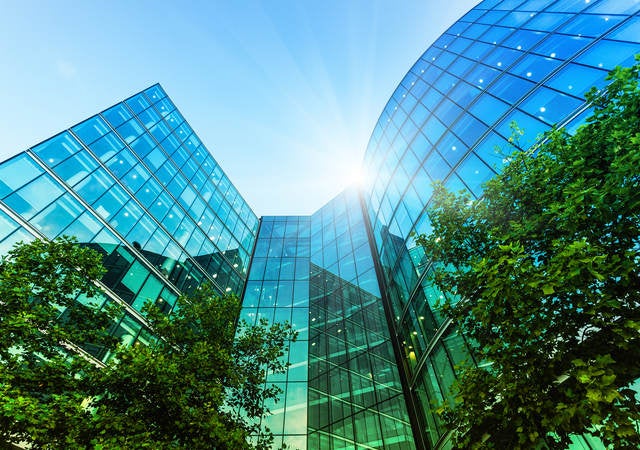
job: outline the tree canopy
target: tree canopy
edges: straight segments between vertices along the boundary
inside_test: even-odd
[[[151,345],[119,346],[109,332],[116,314],[122,314],[118,308],[101,308],[90,300],[100,292],[97,282],[103,272],[99,254],[67,237],[51,242],[38,241],[17,245],[0,263],[0,441],[26,443],[35,449],[118,448],[267,449],[272,433],[260,426],[260,421],[268,412],[263,401],[278,398],[279,389],[265,382],[267,373],[283,373],[287,366],[284,357],[287,340],[294,340],[296,334],[289,324],[269,324],[265,320],[250,326],[237,320],[241,306],[238,298],[232,295],[218,296],[210,286],[204,285],[191,294],[181,296],[170,317],[149,303],[143,313],[155,337]],[[99,364],[78,348],[87,343],[109,347],[113,356],[104,364]]]
[[[433,283],[451,296],[439,307],[460,331],[473,342],[479,366],[469,363],[459,368],[459,377],[452,391],[455,400],[438,409],[453,435],[453,443],[459,448],[567,448],[574,434],[589,433],[600,438],[608,446],[618,449],[640,447],[639,410],[636,390],[631,388],[640,376],[640,94],[638,79],[640,66],[617,68],[609,75],[610,85],[602,92],[591,91],[587,99],[594,106],[590,117],[572,136],[560,129],[551,130],[534,149],[514,152],[502,172],[486,183],[483,198],[474,200],[468,194],[448,192],[442,185],[436,186],[434,202],[429,213],[434,231],[417,239],[437,264]]]
[[[86,358],[77,353],[65,351],[65,346],[89,343],[114,347],[115,343],[106,333],[113,311],[99,309],[88,301],[82,303],[75,300],[78,294],[89,300],[98,294],[100,288],[92,281],[100,278],[103,272],[100,257],[96,252],[76,245],[72,240],[65,238],[54,242],[36,241],[14,247],[0,262],[0,441],[44,443],[64,443],[74,437],[69,431],[77,426],[76,421],[82,421],[90,417],[82,404],[90,391],[85,378],[75,375],[92,371],[95,366]]]
[[[193,294],[179,298],[177,311],[168,317],[154,307],[147,307],[146,316],[157,338],[154,345],[121,348],[114,359],[103,371],[93,371],[92,382],[99,390],[90,405],[94,409],[92,419],[83,425],[90,430],[90,444],[107,448],[142,448],[237,449],[270,448],[271,432],[260,427],[260,419],[268,413],[263,400],[278,398],[279,388],[265,383],[267,373],[284,373],[287,365],[283,358],[286,341],[296,337],[289,324],[268,324],[266,319],[252,327],[243,322],[236,326],[241,304],[234,295],[217,296],[211,287],[204,285]],[[247,439],[252,436],[256,438],[251,444]]]

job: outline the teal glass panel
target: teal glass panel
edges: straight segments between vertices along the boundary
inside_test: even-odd
[[[119,126],[116,130],[125,142],[130,143],[144,133],[144,129],[142,125],[134,118],[133,118]]]
[[[19,228],[21,226],[6,213],[0,209],[0,243],[9,235]]]
[[[114,181],[103,168],[99,168],[80,181],[74,186],[74,190],[79,193],[86,202],[92,204],[108,190],[113,186]]]
[[[79,152],[74,156],[67,159],[54,168],[55,173],[63,179],[68,185],[72,186],[87,176],[91,172],[98,168],[98,164],[94,158],[87,152],[83,150]]]
[[[128,149],[122,149],[119,153],[109,160],[106,164],[111,171],[117,179],[122,179],[127,172],[135,165],[136,165],[138,161]]]
[[[149,179],[150,175],[146,168],[141,165],[142,164],[137,164],[122,178],[123,182],[131,192],[137,192],[144,183]]]
[[[136,209],[136,212],[140,214],[140,218],[126,235],[127,241],[132,243],[134,246],[139,245],[141,248],[146,249],[146,245],[149,240],[158,227],[152,219],[145,215],[143,215],[141,210]]]
[[[158,305],[158,300],[161,298],[160,295],[164,286],[162,282],[153,276],[149,276],[139,292],[135,300],[132,305],[136,310],[141,310],[142,308],[147,302]],[[162,300],[161,305],[167,302]]]
[[[31,219],[31,223],[42,233],[47,237],[52,239],[60,235],[67,226],[77,220],[83,211],[82,207],[70,194],[66,193],[59,198],[37,215]]]
[[[40,167],[26,154],[21,154],[5,162],[0,165],[0,197],[4,197],[10,193],[15,191],[40,175],[45,171]]]
[[[7,233],[4,236],[0,235],[0,254],[6,254],[10,250],[19,242],[28,243],[36,238],[26,230],[22,228],[19,228],[8,232],[8,230],[2,229],[3,233]]]
[[[85,211],[73,220],[73,222],[61,233],[64,235],[75,236],[79,242],[91,242],[102,228],[102,224],[90,213]]]
[[[113,128],[116,128],[128,120],[132,117],[131,113],[125,105],[121,104],[118,104],[105,111],[101,114]]]
[[[106,162],[122,149],[126,146],[119,137],[113,132],[105,135],[88,146],[91,150],[102,162]]]
[[[49,174],[44,174],[30,183],[4,199],[4,202],[17,213],[27,220],[31,219],[33,216],[42,210],[50,203],[59,197],[63,192],[62,188]]]
[[[135,114],[139,114],[150,106],[150,104],[143,92],[132,97],[124,102],[132,109]]]
[[[150,129],[157,123],[161,120],[161,116],[156,112],[154,108],[148,108],[138,114],[138,118],[144,125],[148,129]]]
[[[57,136],[48,140],[41,144],[33,148],[34,153],[40,157],[46,164],[52,167],[69,156],[78,152],[82,147],[69,132],[64,132]]]
[[[100,116],[95,116],[87,120],[72,128],[72,131],[82,140],[85,145],[88,145],[105,135],[109,133],[110,129],[106,122]]]
[[[113,185],[98,199],[92,205],[98,214],[105,219],[109,219],[121,209],[126,204],[129,199],[129,197],[125,191],[119,186]]]

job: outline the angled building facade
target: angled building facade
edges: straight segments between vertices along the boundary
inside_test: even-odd
[[[178,295],[208,281],[220,291],[241,294],[246,280],[248,266],[258,227],[258,219],[158,84],[0,164],[0,252],[5,253],[15,242],[69,235],[102,253],[107,272],[103,278],[104,302],[118,302],[125,306],[126,313],[112,331],[126,343],[147,342],[150,335],[140,311],[145,302],[152,301],[169,313]],[[89,349],[99,360],[108,357],[98,349]]]
[[[219,291],[243,296],[242,318],[251,323],[261,319],[292,322],[301,335],[288,346],[289,372],[269,379],[284,391],[264,424],[275,433],[277,442],[301,449],[447,449],[448,435],[430,406],[447,398],[457,363],[470,356],[469,344],[434,308],[441,294],[427,282],[433,262],[414,242],[413,234],[430,232],[428,209],[434,180],[442,180],[448,188],[482,196],[482,184],[502,168],[513,121],[526,132],[519,142],[524,149],[534,143],[538,135],[556,125],[573,129],[582,122],[588,109],[583,96],[590,87],[605,88],[607,72],[617,65],[630,65],[640,49],[640,3],[636,0],[485,0],[460,19],[421,56],[394,92],[374,129],[363,161],[371,185],[359,192],[348,189],[310,216],[263,217],[259,220],[159,85],[153,86],[0,164],[0,253],[5,253],[16,241],[70,235],[103,253],[107,272],[102,281],[105,302],[123,303],[127,312],[112,329],[125,343],[147,342],[151,335],[139,310],[149,300],[170,312],[178,295],[209,281]],[[576,436],[575,448],[601,448],[597,442]],[[100,348],[89,350],[98,359],[109,358]]]

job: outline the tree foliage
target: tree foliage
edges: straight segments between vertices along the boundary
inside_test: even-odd
[[[487,364],[463,366],[454,389],[455,402],[442,405],[439,411],[453,433],[454,444],[460,448],[567,448],[573,433],[590,433],[599,437],[606,445],[618,449],[640,447],[639,412],[636,391],[630,388],[640,376],[640,92],[637,65],[631,68],[617,68],[609,75],[610,85],[605,92],[588,94],[594,110],[588,121],[571,136],[562,130],[554,130],[533,150],[515,152],[501,174],[486,183],[484,197],[477,201],[464,194],[451,194],[441,185],[437,186],[434,205],[430,212],[434,232],[417,240],[434,259],[441,262],[433,280],[440,289],[453,295],[440,308],[475,345],[478,359]]]
[[[277,398],[281,389],[265,383],[267,373],[283,373],[288,365],[283,361],[285,342],[296,337],[289,324],[268,324],[265,320],[252,327],[242,321],[236,330],[236,322],[241,304],[234,295],[218,296],[206,285],[191,295],[178,299],[178,310],[168,318],[155,307],[147,307],[146,315],[157,339],[154,345],[123,348],[105,370],[96,372],[93,381],[100,391],[91,404],[94,409],[93,419],[84,426],[90,429],[90,444],[114,448],[145,448],[236,449],[268,448],[272,438],[271,433],[260,428],[260,419],[268,413],[263,400]],[[250,445],[247,437],[259,435],[259,440]]]
[[[152,345],[118,346],[107,331],[117,311],[75,301],[76,295],[82,293],[85,299],[99,294],[96,282],[103,273],[100,256],[92,250],[78,245],[71,239],[64,238],[53,242],[37,241],[16,246],[0,263],[0,441],[28,443],[34,449],[134,448],[247,449],[267,449],[272,433],[260,428],[260,419],[268,413],[263,400],[278,398],[279,389],[265,383],[267,373],[283,373],[287,366],[283,358],[286,341],[296,336],[289,324],[268,324],[265,320],[253,326],[236,322],[241,306],[237,296],[217,296],[212,288],[205,285],[192,294],[180,297],[175,312],[168,317],[152,304],[146,305],[144,314],[155,336]],[[76,346],[87,343],[111,347],[113,356],[104,366],[79,353]]]
[[[37,241],[15,247],[0,260],[0,441],[29,442],[39,443],[46,442],[58,443],[61,448],[67,440],[75,438],[70,430],[77,427],[76,421],[82,421],[90,417],[81,404],[91,389],[84,378],[75,374],[92,371],[95,366],[87,359],[65,350],[65,345],[90,343],[111,346],[116,342],[106,334],[113,311],[100,309],[88,302],[82,303],[75,300],[79,293],[89,300],[100,291],[94,281],[103,274],[100,256],[92,250],[78,246],[72,239],[63,238],[53,242]]]

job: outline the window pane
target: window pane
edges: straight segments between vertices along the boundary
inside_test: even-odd
[[[109,133],[110,129],[104,120],[99,116],[95,116],[72,128],[72,130],[86,145],[90,144],[101,137]]]
[[[34,226],[46,236],[51,239],[59,235],[64,229],[81,215],[83,209],[80,205],[71,195],[67,193],[61,197],[30,221]]]
[[[47,164],[51,167],[73,154],[77,152],[82,148],[78,143],[68,132],[65,132],[33,148],[33,151]]]
[[[64,234],[77,237],[79,242],[83,243],[92,241],[95,236],[102,228],[102,224],[89,213],[88,212],[84,212],[70,224],[68,228],[64,230],[62,234]]]
[[[82,179],[98,167],[98,165],[94,158],[85,151],[82,151],[56,166],[54,170],[58,176],[60,176],[67,184],[72,186]]]
[[[63,192],[62,188],[47,174],[45,174],[5,199],[5,203],[18,213],[28,220],[43,209],[50,203],[59,197]]]
[[[16,190],[25,184],[43,173],[45,171],[40,167],[27,155],[23,154],[9,160],[0,165],[0,198]]]
[[[81,195],[84,200],[91,204],[108,190],[114,183],[113,179],[110,177],[104,169],[100,168],[92,173],[81,181],[75,186],[75,190]]]
[[[122,104],[118,104],[109,109],[105,111],[101,114],[110,124],[114,129],[132,117],[128,109]]]

